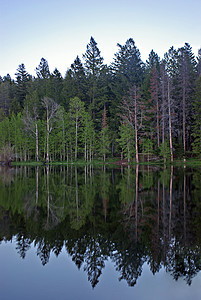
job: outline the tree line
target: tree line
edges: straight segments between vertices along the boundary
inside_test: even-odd
[[[162,60],[152,49],[146,62],[142,61],[140,52],[132,38],[128,39],[124,45],[117,44],[118,49],[111,64],[106,65],[97,44],[92,36],[81,59],[77,56],[63,78],[57,67],[51,74],[46,58],[42,58],[36,69],[36,76],[29,75],[23,63],[17,68],[14,81],[9,75],[0,78],[0,147],[3,157],[11,153],[14,160],[58,161],[75,161],[80,158],[89,161],[101,157],[105,161],[107,157],[119,157],[138,162],[144,160],[156,159],[160,158],[166,161],[172,161],[176,158],[201,157],[201,48],[196,58],[191,47],[187,42],[183,47],[176,49],[172,46],[165,54]]]

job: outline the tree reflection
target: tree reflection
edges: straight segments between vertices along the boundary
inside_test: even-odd
[[[137,165],[134,169],[130,168],[120,169],[97,169],[87,166],[82,169],[75,167],[63,167],[59,169],[52,166],[12,170],[12,180],[5,180],[5,171],[1,172],[0,179],[0,240],[10,241],[15,237],[16,245],[16,250],[23,259],[33,243],[43,266],[48,263],[52,254],[59,255],[62,251],[66,251],[78,268],[84,270],[93,288],[97,285],[107,259],[111,259],[119,275],[119,280],[126,280],[129,286],[134,286],[142,273],[144,262],[148,264],[153,275],[163,267],[171,274],[175,280],[183,277],[190,286],[192,280],[201,269],[201,203],[200,170],[182,170],[175,167],[164,169],[141,166]]]

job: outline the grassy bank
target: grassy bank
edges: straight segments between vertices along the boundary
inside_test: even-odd
[[[113,159],[108,159],[105,161],[96,159],[91,162],[87,162],[83,160],[79,160],[75,162],[65,162],[67,161],[62,162],[58,161],[52,162],[49,163],[49,165],[59,166],[60,165],[74,165],[78,166],[93,165],[93,166],[98,165],[113,165],[126,166],[130,165],[132,166],[136,165],[135,161],[132,161],[128,164],[127,160],[120,160],[117,158],[111,158]],[[181,160],[175,160],[172,165],[175,166],[186,166],[201,167],[201,160],[199,159],[190,159],[185,161]],[[28,161],[26,162],[12,162],[12,166],[43,166],[48,164],[44,162]],[[144,162],[140,162],[139,165],[171,165],[171,162],[166,162],[165,164],[163,160],[158,160],[156,161]]]

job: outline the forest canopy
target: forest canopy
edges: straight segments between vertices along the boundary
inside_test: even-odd
[[[111,64],[105,64],[97,43],[92,36],[81,59],[77,56],[63,78],[57,67],[51,74],[49,68],[48,61],[43,57],[36,68],[36,75],[34,76],[28,73],[24,64],[22,62],[17,69],[13,80],[9,74],[0,78],[0,150],[1,154],[0,161],[4,161],[7,153],[7,160],[26,161],[76,161],[80,158],[90,162],[95,158],[107,159],[113,157],[139,162],[143,160],[160,159],[173,162],[174,158],[201,157],[201,48],[196,58],[189,43],[185,43],[183,47],[176,49],[172,47],[165,53],[162,59],[152,49],[146,62],[142,61],[140,52],[132,38],[128,39],[124,45],[117,44],[117,51]]]

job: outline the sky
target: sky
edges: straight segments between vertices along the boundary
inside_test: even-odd
[[[87,44],[90,42],[91,35],[94,38],[106,64],[110,64],[113,61],[114,55],[118,50],[117,43],[124,45],[127,39],[133,38],[137,47],[140,51],[142,60],[145,62],[148,58],[149,53],[153,49],[161,59],[171,46],[177,48],[183,46],[186,42],[190,44],[196,57],[199,48],[201,48],[201,0],[171,0],[167,1],[159,0],[103,0],[99,1],[93,0],[0,0],[0,76],[4,76],[9,73],[14,80],[15,78],[15,73],[18,67],[21,63],[25,64],[26,69],[31,75],[36,76],[35,70],[43,56],[48,62],[51,73],[56,67],[64,77],[66,72],[74,61],[77,55],[82,59],[82,55],[85,53]]]

